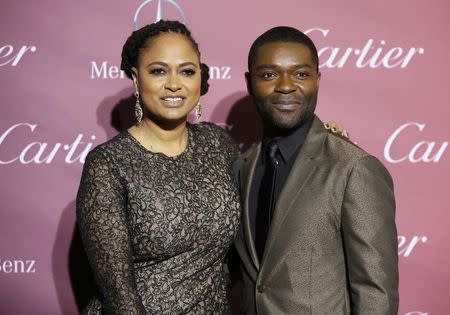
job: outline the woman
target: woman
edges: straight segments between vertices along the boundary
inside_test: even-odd
[[[102,294],[102,298],[92,300],[85,310],[86,314],[223,314],[230,313],[226,295],[227,279],[222,268],[224,257],[232,242],[239,222],[239,197],[231,175],[231,164],[238,152],[237,148],[223,130],[210,123],[188,124],[187,115],[199,102],[199,97],[207,92],[207,67],[201,64],[198,46],[184,25],[178,22],[161,21],[133,32],[123,47],[121,68],[133,81],[136,93],[136,125],[91,151],[86,160],[77,199],[77,218],[86,251]]]
[[[223,130],[210,123],[188,124],[187,115],[195,107],[199,110],[199,97],[208,91],[208,68],[201,63],[198,46],[185,26],[179,22],[159,21],[132,33],[123,47],[121,68],[133,82],[136,96],[136,125],[91,151],[86,159],[77,199],[77,218],[84,244],[102,296],[92,300],[83,312],[87,314],[224,314],[230,313],[226,296],[227,278],[222,268],[224,257],[232,242],[239,223],[239,197],[231,173],[231,164],[238,154],[237,147]]]

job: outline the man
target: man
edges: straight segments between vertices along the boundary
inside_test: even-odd
[[[326,130],[318,117],[314,115],[320,79],[317,51],[311,39],[298,30],[287,27],[276,27],[261,35],[251,46],[248,61],[249,71],[246,76],[248,90],[255,102],[263,123],[264,136],[262,142],[249,149],[236,163],[242,199],[242,225],[236,240],[236,247],[242,261],[243,285],[241,308],[243,314],[360,314],[364,315],[397,314],[398,304],[398,274],[397,237],[395,223],[395,204],[392,180],[388,172],[378,160],[350,142]]]

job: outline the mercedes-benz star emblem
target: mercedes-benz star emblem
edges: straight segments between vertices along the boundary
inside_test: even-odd
[[[181,18],[181,22],[186,25],[186,20],[185,15],[179,4],[173,0],[158,0],[156,16],[154,22],[156,22],[164,18],[163,6],[162,4],[163,2],[172,5],[180,14]],[[146,0],[140,5],[135,14],[134,19],[134,30],[138,30],[138,19],[140,14],[142,10],[146,5],[154,1],[152,0]]]

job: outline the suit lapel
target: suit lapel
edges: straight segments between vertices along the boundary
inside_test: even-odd
[[[316,117],[297,157],[278,199],[270,228],[262,261],[262,265],[266,260],[275,243],[276,243],[277,235],[283,231],[282,227],[287,215],[292,209],[296,209],[293,205],[298,196],[316,170],[318,164],[317,157],[321,152],[326,136],[327,132],[323,126],[323,123]]]
[[[245,243],[247,247],[249,255],[254,265],[257,270],[259,269],[259,263],[251,231],[250,217],[249,210],[249,200],[251,188],[252,183],[257,159],[258,159],[261,146],[261,144],[254,146],[244,158],[244,162],[242,170],[241,179],[241,184],[243,196],[242,197],[243,202],[242,225]]]

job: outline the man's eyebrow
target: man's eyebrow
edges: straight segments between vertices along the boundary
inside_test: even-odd
[[[261,64],[256,67],[256,70],[265,69],[273,69],[277,68],[277,65],[273,64]],[[307,63],[302,63],[304,64],[296,64],[289,67],[290,68],[314,68],[311,64]]]
[[[311,64],[307,63],[304,63],[302,64],[295,65],[292,67],[297,68],[314,68]]]

